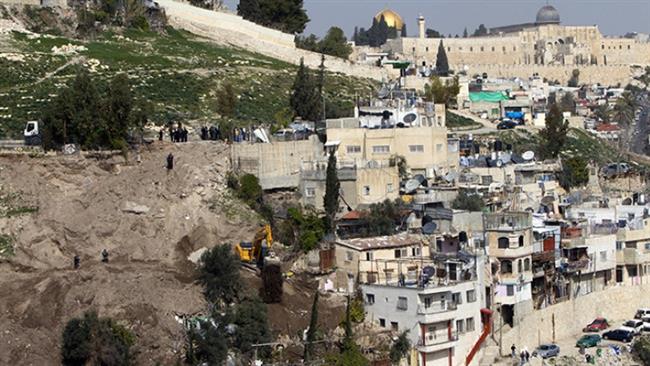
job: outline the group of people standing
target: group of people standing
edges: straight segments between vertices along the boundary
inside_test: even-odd
[[[213,125],[208,128],[207,126],[203,126],[201,129],[201,139],[204,140],[219,140],[221,137],[221,133],[220,129],[218,125],[216,126]]]
[[[520,365],[524,365],[528,363],[530,359],[531,355],[528,350],[527,347],[524,347],[519,354],[520,360]],[[511,347],[512,354],[512,358],[516,358],[517,357],[516,346],[513,344]]]
[[[168,131],[169,131],[170,140],[173,142],[187,142],[188,140],[188,136],[189,132],[188,131],[185,127],[180,126],[175,128],[171,127],[170,127]],[[164,130],[160,128],[159,133],[159,141],[163,141],[164,135]]]

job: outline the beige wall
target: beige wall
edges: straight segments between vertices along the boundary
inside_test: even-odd
[[[357,204],[369,204],[382,202],[388,199],[392,201],[399,197],[399,178],[397,166],[385,167],[373,169],[367,168],[357,169],[357,178],[354,191]],[[367,186],[370,190],[365,190]],[[347,197],[347,191],[344,191]]]
[[[377,129],[347,128],[335,128],[327,130],[328,141],[340,141],[337,155],[340,161],[355,161],[361,164],[368,161],[373,160],[380,162],[387,162],[393,154],[405,157],[409,168],[423,171],[428,168],[436,168],[438,172],[447,166],[447,128],[435,127],[416,127],[414,128]],[[376,146],[389,146],[386,152],[378,152],[372,148]],[[359,152],[348,151],[349,146],[359,146]],[[418,146],[423,147],[421,151],[411,151],[410,146]]]

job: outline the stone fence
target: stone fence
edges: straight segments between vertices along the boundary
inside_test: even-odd
[[[526,80],[536,73],[541,77],[552,81],[556,80],[565,85],[571,77],[574,69],[580,70],[579,81],[581,83],[594,84],[598,83],[609,86],[620,84],[624,86],[632,79],[632,68],[628,65],[520,65],[469,65],[468,75],[487,73],[489,77],[517,77]],[[458,70],[462,69],[463,65],[455,67]]]

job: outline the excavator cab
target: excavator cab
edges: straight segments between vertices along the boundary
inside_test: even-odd
[[[271,250],[273,243],[271,225],[265,225],[257,231],[252,242],[241,242],[235,246],[235,251],[241,261],[250,263],[255,261],[259,269],[263,267],[266,258],[269,256],[273,257]]]

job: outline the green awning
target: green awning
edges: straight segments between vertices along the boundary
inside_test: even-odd
[[[475,102],[488,102],[497,103],[503,100],[507,100],[509,99],[505,92],[499,91],[483,91],[479,92],[470,92],[469,95],[470,101]]]

